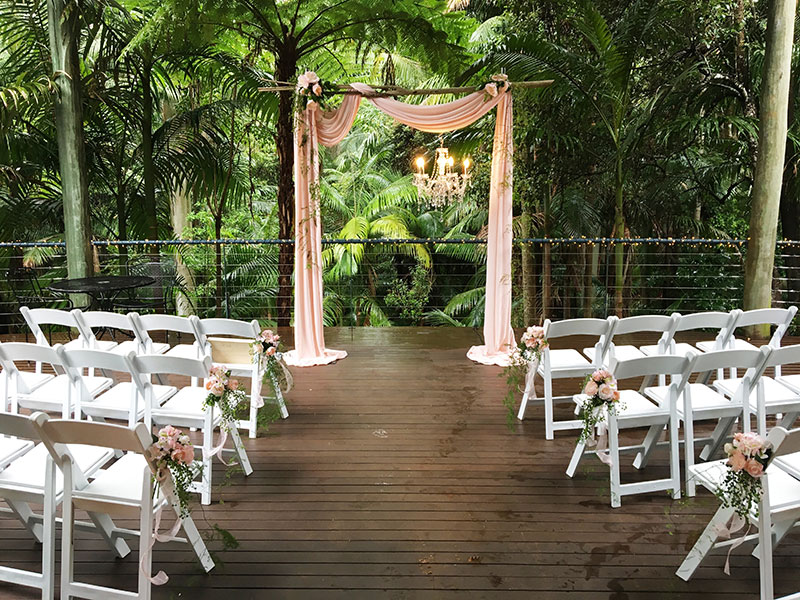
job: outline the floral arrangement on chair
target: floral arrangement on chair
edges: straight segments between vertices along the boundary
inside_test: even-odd
[[[759,501],[763,491],[761,479],[772,452],[763,438],[755,433],[736,433],[731,443],[725,444],[724,449],[728,457],[727,465],[728,470],[716,493],[723,506],[732,507],[741,518],[746,519],[752,509],[758,512]]]
[[[228,432],[237,427],[237,420],[236,410],[240,403],[247,400],[247,394],[239,388],[238,380],[229,378],[232,372],[223,365],[211,367],[209,378],[206,381],[205,386],[209,393],[203,405],[208,408],[217,407],[220,411],[222,428]]]
[[[533,375],[538,365],[531,365],[530,363],[541,360],[541,354],[550,345],[544,334],[544,328],[539,326],[529,326],[525,331],[511,354],[511,362],[505,369],[503,374],[506,378],[508,392],[503,402],[508,410],[508,422],[510,427],[514,420],[515,396],[518,390],[522,389],[523,384],[527,387],[527,378]]]
[[[593,439],[595,429],[599,424],[604,423],[607,415],[616,411],[619,404],[620,394],[617,388],[617,381],[609,371],[604,369],[598,369],[588,376],[584,382],[582,393],[586,396],[578,411],[579,417],[584,423],[579,438],[579,442],[586,442]]]
[[[258,362],[260,368],[263,373],[263,383],[268,383],[274,387],[279,388],[282,393],[288,393],[292,386],[293,379],[283,359],[280,341],[281,337],[269,329],[264,329],[254,341],[251,347],[254,362]],[[275,389],[276,395],[279,389]]]
[[[176,497],[178,501],[182,518],[188,515],[188,503],[190,495],[189,489],[196,475],[196,469],[192,466],[194,462],[194,448],[189,437],[180,430],[169,425],[161,429],[157,436],[153,436],[153,444],[150,449],[150,454],[157,467],[156,481],[158,485],[165,480],[167,471],[172,475]]]
[[[324,107],[327,99],[332,94],[329,90],[333,87],[327,83],[322,81],[316,73],[312,71],[307,71],[298,77],[297,86],[297,93],[307,99],[305,107],[312,106],[312,103]]]

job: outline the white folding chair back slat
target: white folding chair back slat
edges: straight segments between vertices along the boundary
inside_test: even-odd
[[[106,598],[111,599],[135,598],[149,600],[151,596],[151,583],[152,555],[149,550],[155,512],[160,510],[164,502],[174,510],[176,518],[181,518],[180,506],[174,492],[174,486],[170,473],[162,473],[159,480],[159,498],[154,499],[155,493],[153,482],[159,471],[148,451],[152,441],[150,431],[144,424],[128,427],[82,421],[36,421],[42,439],[52,451],[64,476],[61,588],[62,597]],[[129,517],[137,512],[140,520],[139,568],[138,589],[134,592],[76,581],[74,570],[74,513],[76,509],[90,510],[110,516]],[[104,472],[96,475],[88,485],[75,485],[80,474],[70,456],[58,454],[59,448],[90,438],[94,444],[117,453],[128,452]],[[207,573],[214,567],[213,561],[190,515],[185,515],[181,525],[201,564]]]
[[[625,386],[623,381],[643,377],[647,379],[659,376],[675,376],[685,372],[689,360],[685,357],[662,355],[614,362],[612,370],[620,388],[620,400],[615,410],[607,413],[608,457],[610,464],[611,507],[620,507],[622,496],[668,490],[674,499],[680,498],[680,475],[677,407],[678,383],[675,379],[669,386],[665,402],[660,405],[650,401],[638,391]],[[621,483],[619,433],[621,429],[649,427],[645,442],[645,448],[649,439],[657,438],[666,426],[669,431],[670,477],[660,479],[626,484]],[[578,441],[567,471],[568,477],[574,476],[580,461],[586,452],[586,441]],[[574,399],[577,410],[586,398],[583,394],[575,394]]]

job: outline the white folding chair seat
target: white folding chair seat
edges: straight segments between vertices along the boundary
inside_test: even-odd
[[[33,448],[34,444],[32,441],[11,437],[4,437],[0,436],[0,469],[1,469]]]
[[[726,412],[736,415],[741,411],[741,407],[731,402],[731,400],[705,384],[697,383],[691,383],[687,386],[690,390],[692,409],[695,419],[702,418],[704,412],[713,411],[715,415]],[[645,388],[645,395],[661,405],[667,400],[669,387],[664,385]],[[684,418],[684,407],[682,403],[678,403],[677,410],[679,417]]]
[[[758,347],[745,340],[738,338],[732,338],[725,347],[727,349],[750,350],[758,350]],[[696,348],[704,352],[710,352],[715,350],[716,342],[714,341],[701,341],[696,343]]]
[[[32,391],[46,383],[54,378],[54,374],[20,371],[18,376],[24,390]]]
[[[797,405],[800,404],[800,396],[794,391],[781,383],[770,377],[762,376],[761,381],[765,397],[767,407],[774,409],[775,412],[781,412],[793,404]],[[722,393],[731,398],[735,394],[742,382],[741,378],[723,379],[714,381],[713,386]],[[750,405],[754,413],[757,408],[757,398],[758,390],[753,390],[750,395]]]
[[[797,311],[797,307],[791,306],[786,309],[771,308],[767,309],[757,309],[741,312],[733,325],[730,335],[724,345],[726,349],[758,349],[748,341],[735,337],[735,329],[763,325],[774,325],[776,329],[769,341],[768,345],[773,348],[779,348],[783,337],[787,331]],[[695,345],[704,352],[719,348],[710,347],[711,342],[699,342]]]
[[[183,387],[175,393],[158,408],[154,407],[152,411],[155,423],[171,424],[174,420],[179,419],[183,426],[202,428],[205,418],[206,410],[203,404],[209,393],[204,387]],[[218,426],[220,422],[220,413],[215,410],[213,425]]]
[[[696,348],[689,343],[682,342],[678,343],[673,343],[666,353],[677,356],[687,356],[689,352],[696,352]],[[640,346],[639,349],[644,355],[649,356],[659,355],[660,346],[656,344],[654,345],[650,345]]]
[[[191,359],[197,359],[202,358],[202,355],[194,345],[186,344],[180,344],[169,348],[164,354],[166,356]]]
[[[668,399],[660,405],[648,399],[638,391],[626,388],[619,389],[620,399],[613,414],[607,414],[608,457],[610,462],[611,507],[620,507],[622,496],[659,491],[669,491],[674,499],[680,498],[680,477],[677,404],[677,383],[673,382],[669,387]],[[670,474],[668,478],[630,483],[621,483],[619,430],[649,427],[647,439],[669,427],[670,459]],[[616,361],[611,365],[614,376],[620,381],[631,378],[676,375],[685,370],[688,359],[681,357],[663,355],[635,359],[628,361]],[[578,441],[566,472],[569,477],[573,477],[583,456],[588,453],[586,441]],[[577,410],[587,398],[584,394],[578,394],[573,397]]]
[[[38,444],[31,450],[20,457],[0,472],[0,485],[6,487],[18,486],[22,488],[44,488],[46,465],[49,454],[47,448],[42,444]],[[68,447],[76,462],[83,472],[92,474],[114,457],[113,451],[95,446],[73,444]],[[56,473],[56,492],[59,496],[63,488],[63,478],[60,473]]]
[[[77,505],[81,501],[102,500],[113,497],[123,503],[129,503],[134,505],[141,500],[142,492],[142,481],[131,474],[139,474],[148,468],[147,462],[143,455],[130,452],[123,455],[107,468],[93,478],[86,487],[73,493],[73,497]],[[134,511],[138,517],[138,507],[134,507]]]
[[[120,382],[99,396],[93,401],[82,406],[84,413],[94,418],[111,419],[115,420],[128,421],[131,409],[131,395],[137,393],[136,386],[131,382]],[[174,386],[153,384],[153,396],[156,406],[160,406],[175,394],[178,389]],[[143,399],[137,407],[134,422],[144,420],[146,411]]]
[[[554,379],[582,379],[600,366],[599,359],[593,364],[574,349],[552,349],[548,346],[543,352],[536,373],[542,377],[544,385],[545,431],[546,439],[552,440],[556,430],[575,430],[581,427],[580,421],[574,419],[557,421],[554,417],[554,403],[562,401],[572,401],[573,394],[557,397],[553,396],[552,383]],[[613,334],[613,330],[618,320],[614,315],[603,320],[587,318],[551,322],[548,318],[544,324],[544,337],[549,340],[566,337],[583,336],[589,335],[596,338],[596,357],[605,356]],[[525,389],[517,416],[519,420],[523,420],[529,397],[536,391]]]
[[[593,363],[586,359],[581,353],[574,349],[556,349],[549,351],[550,361],[550,368],[554,370],[577,368],[582,368],[584,367],[588,369],[593,367]],[[540,374],[544,374],[544,366],[541,361],[537,370]]]
[[[59,375],[30,393],[19,395],[19,407],[34,411],[52,412],[56,413],[62,411],[64,397],[70,395],[71,382],[67,375]],[[95,376],[82,376],[89,396],[93,398],[113,385],[113,380],[107,377]],[[74,401],[70,404],[70,410],[74,412],[76,405]]]
[[[630,345],[623,345],[619,346],[614,346],[614,358],[619,361],[631,360],[637,358],[642,358],[646,355],[637,347]],[[592,361],[594,361],[596,357],[594,348],[584,348],[583,351],[586,356]]]

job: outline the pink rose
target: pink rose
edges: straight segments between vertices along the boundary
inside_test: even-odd
[[[601,399],[606,400],[610,400],[613,396],[613,389],[608,383],[604,383],[598,387],[598,394]]]
[[[596,381],[590,380],[586,385],[584,389],[584,394],[588,395],[588,396],[592,397],[596,395],[598,391],[598,387]]]
[[[763,473],[763,465],[758,461],[754,459],[749,459],[751,460],[747,460],[745,468],[749,475],[755,478],[759,478]]]
[[[319,83],[315,83],[312,88],[312,92],[317,96],[321,96],[323,91],[321,86]]]
[[[619,401],[620,397],[620,392],[616,389],[614,389],[613,392],[613,396],[612,396],[614,401]]]
[[[732,454],[729,459],[728,463],[734,471],[739,471],[745,468],[747,461],[742,453],[737,451]]]
[[[497,85],[496,83],[489,83],[484,87],[484,91],[493,97],[497,96],[498,92]]]
[[[229,383],[229,388],[234,391],[238,390],[239,386],[239,381],[235,379],[231,379]]]
[[[265,352],[267,356],[271,356],[275,354],[276,353],[276,349],[274,346],[270,346]]]
[[[225,387],[223,383],[219,381],[217,381],[209,388],[209,392],[215,396],[219,397],[223,396],[225,391]]]

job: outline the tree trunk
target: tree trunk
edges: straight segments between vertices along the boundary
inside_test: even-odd
[[[279,98],[276,143],[279,162],[279,174],[277,200],[280,239],[287,240],[294,238],[295,215],[294,204],[294,182],[293,178],[294,160],[293,131],[293,95],[288,93],[280,93]],[[291,280],[294,267],[294,246],[282,243],[279,247],[277,312],[277,327],[288,327],[291,319],[293,293]],[[296,55],[293,49],[282,52],[277,61],[276,76],[279,81],[290,81],[294,79],[297,69]]]
[[[787,111],[789,95],[791,60],[796,0],[772,0],[769,6],[766,50],[763,72],[763,84],[760,107],[759,145],[753,186],[748,244],[745,271],[744,306],[746,310],[771,306],[772,279],[779,207],[787,137]],[[759,326],[749,333],[754,336],[768,337],[768,326]]]
[[[80,36],[79,15],[77,10],[66,11],[66,0],[48,0],[48,26],[54,82],[59,91],[55,96],[55,118],[61,178],[68,274],[70,278],[86,277],[92,273],[91,231],[80,86],[81,77],[78,50],[78,44]],[[83,303],[83,296],[78,296],[75,301]]]
[[[622,162],[622,156],[618,154],[616,163],[615,180],[615,214],[614,237],[622,239],[625,233],[623,186],[624,180]],[[623,244],[617,243],[614,248],[615,266],[614,272],[615,276],[615,312],[616,316],[622,318],[624,309],[623,302],[623,292],[625,280],[624,263],[624,255],[625,249]]]
[[[150,239],[155,240],[159,239],[156,202],[155,197],[155,171],[153,159],[153,141],[152,137],[153,117],[153,109],[151,85],[152,81],[152,65],[147,58],[141,72],[142,96],[142,120],[141,124],[142,150],[143,198],[144,209],[147,227],[147,234]]]

